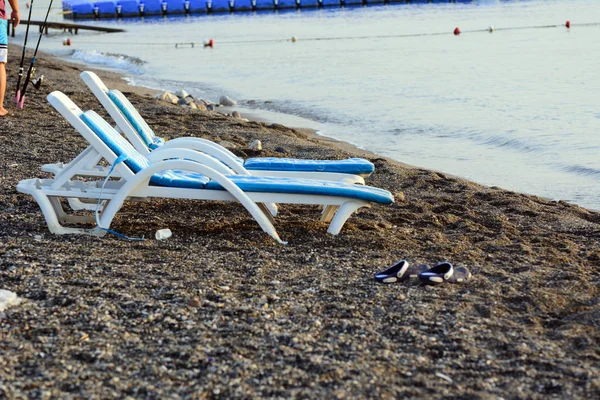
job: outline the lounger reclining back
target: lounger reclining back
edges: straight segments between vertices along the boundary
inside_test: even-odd
[[[131,103],[120,91],[114,89],[109,90],[96,74],[86,71],[81,74],[82,78],[127,137],[138,151],[145,154],[161,146],[165,143],[163,139],[158,137]],[[251,158],[247,160],[240,159],[226,149],[212,143],[213,146],[218,147],[223,151],[243,165],[245,169],[252,171],[285,171],[299,173],[321,172],[326,173],[355,175],[361,177],[371,176],[374,170],[374,165],[365,159],[357,158],[342,160],[303,160],[286,158],[268,157]]]

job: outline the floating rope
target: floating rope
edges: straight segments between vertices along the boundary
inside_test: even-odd
[[[247,40],[220,41],[219,44],[229,45],[248,44],[256,44],[279,43],[290,42],[294,43],[298,41],[308,42],[315,41],[332,41],[355,40],[383,39],[392,38],[406,38],[432,36],[451,35],[456,34],[453,32],[431,32],[427,33],[413,33],[405,34],[383,35],[350,36],[330,37],[313,37],[298,39],[294,36],[289,39],[269,39]],[[550,25],[544,25],[517,27],[508,27],[500,28],[490,27],[485,29],[461,30],[461,34],[501,31],[545,29],[561,27],[565,27],[565,24],[554,24]],[[188,42],[183,43],[179,42],[154,42],[136,43],[136,46],[146,45],[147,46],[166,46],[184,49],[185,48],[206,47],[206,41],[202,43]],[[100,44],[123,45],[123,42],[104,42],[93,41],[84,43],[91,44]],[[589,27],[600,26],[600,22],[584,23],[575,25],[578,27]]]

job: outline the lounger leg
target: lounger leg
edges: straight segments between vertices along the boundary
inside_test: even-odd
[[[359,208],[368,205],[368,202],[352,201],[348,201],[340,206],[333,219],[328,229],[328,233],[335,235],[339,234],[343,226],[349,217]]]
[[[278,213],[278,209],[277,204],[273,203],[264,203],[267,209],[267,213],[266,211],[265,214],[269,214],[269,216],[276,217]]]
[[[330,222],[339,206],[335,205],[327,205],[329,206],[325,206],[320,220],[324,222]]]
[[[40,191],[34,191],[32,194],[39,206],[43,214],[49,229],[51,233],[58,234],[93,234],[92,230],[79,228],[68,228],[61,225],[60,220],[61,216],[57,215],[57,210],[58,206],[63,215],[65,214],[60,205],[57,206],[52,203],[54,201],[58,202],[58,200],[53,198],[53,201],[49,198]]]
[[[276,215],[272,213],[269,207],[269,205],[272,205],[272,203],[256,203],[258,207],[262,210],[265,215],[273,225],[275,222],[273,216],[275,216]]]
[[[59,222],[66,223],[94,223],[94,218],[90,216],[82,216],[70,215],[65,212],[63,207],[58,198],[52,196],[49,200],[54,210]]]

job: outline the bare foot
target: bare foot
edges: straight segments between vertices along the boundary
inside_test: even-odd
[[[8,110],[7,110],[2,107],[0,107],[0,117],[3,117],[8,115]]]

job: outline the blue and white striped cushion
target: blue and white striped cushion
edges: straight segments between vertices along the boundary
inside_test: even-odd
[[[153,131],[126,97],[118,90],[111,90],[106,93],[110,99],[126,118],[147,146],[154,149],[165,142],[161,138],[157,138]]]

